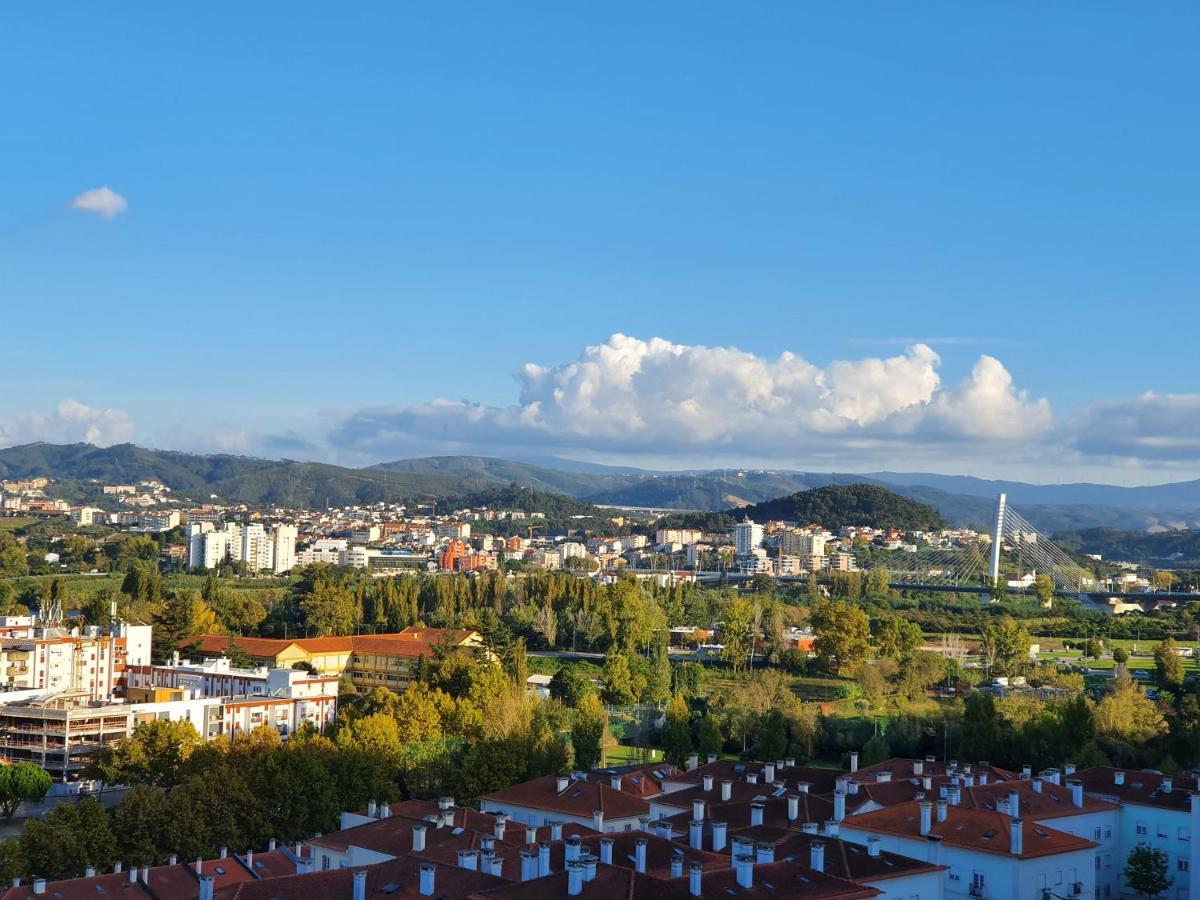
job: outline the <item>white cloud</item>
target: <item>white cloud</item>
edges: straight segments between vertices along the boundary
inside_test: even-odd
[[[960,385],[947,387],[940,381],[940,356],[926,344],[915,344],[898,356],[840,361],[821,368],[790,352],[770,360],[737,349],[676,344],[659,338],[647,340],[615,334],[602,344],[587,347],[574,362],[548,367],[530,363],[518,370],[519,395],[514,405],[499,407],[443,400],[412,406],[361,410],[347,417],[333,433],[335,445],[383,455],[420,437],[440,444],[488,451],[585,449],[599,452],[691,456],[721,454],[792,461],[860,452],[880,460],[891,447],[940,452],[974,442],[1009,443],[1043,433],[1053,423],[1049,404],[1013,387],[1011,375],[997,360],[983,355]]]
[[[1193,464],[1200,460],[1200,394],[1158,394],[1149,392],[1134,398],[1098,403],[1086,410],[1072,426],[1071,447],[1084,457],[1103,459],[1121,465],[1160,464],[1164,465]]]
[[[79,210],[98,214],[106,218],[111,219],[127,210],[128,206],[127,200],[122,196],[106,186],[85,191],[74,198],[71,202],[72,208]]]
[[[62,400],[54,411],[48,414],[32,413],[0,417],[0,447],[37,442],[66,443],[85,442],[103,446],[132,441],[135,433],[134,423],[126,413],[118,409],[92,407],[70,399]]]

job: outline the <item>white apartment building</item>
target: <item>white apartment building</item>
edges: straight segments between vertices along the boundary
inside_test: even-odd
[[[228,560],[245,562],[253,571],[269,571],[280,574],[290,571],[296,564],[296,543],[298,531],[295,525],[279,523],[268,529],[260,523],[245,524],[228,523],[220,530],[204,530],[200,524],[190,525],[189,564],[191,568],[213,569]]]
[[[832,536],[824,533],[815,533],[798,529],[785,529],[779,534],[778,543],[780,553],[784,555],[801,556],[824,556],[826,552],[826,545]]]
[[[166,511],[148,512],[140,514],[138,518],[138,524],[141,529],[148,532],[164,532],[181,525],[181,513],[177,510],[164,510]]]
[[[339,565],[343,564],[343,556],[350,545],[347,539],[322,538],[314,541],[307,547],[295,555],[297,565],[303,565],[324,564]]]
[[[735,551],[738,556],[750,556],[755,549],[760,547],[763,540],[764,530],[762,525],[752,522],[748,518],[736,524],[734,529],[735,543]]]

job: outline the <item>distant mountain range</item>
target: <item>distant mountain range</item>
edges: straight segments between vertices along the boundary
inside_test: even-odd
[[[522,462],[481,456],[449,456],[399,460],[365,468],[349,468],[327,464],[152,450],[129,444],[101,448],[86,444],[31,444],[0,450],[0,477],[10,479],[45,475],[59,480],[58,491],[74,499],[87,498],[96,487],[91,480],[118,484],[156,478],[184,496],[199,500],[215,495],[223,500],[294,507],[359,504],[388,500],[463,499],[513,483],[542,492],[563,494],[593,504],[708,511],[747,506],[830,485],[873,484],[932,507],[950,524],[986,526],[992,517],[995,494],[1003,490],[1026,519],[1047,533],[1103,528],[1142,532],[1200,526],[1200,481],[1132,488],[1095,484],[1042,485],[933,474],[880,472],[864,474],[814,473],[780,470],[723,469],[701,472],[656,472],[549,458]]]

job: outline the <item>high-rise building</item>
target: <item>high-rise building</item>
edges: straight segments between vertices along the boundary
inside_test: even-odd
[[[736,552],[737,556],[749,556],[754,549],[759,547],[763,540],[763,526],[753,522],[748,518],[736,524],[734,528]]]
[[[274,564],[273,571],[277,574],[283,574],[292,570],[296,564],[296,550],[298,531],[295,525],[281,523],[276,525],[272,531]]]

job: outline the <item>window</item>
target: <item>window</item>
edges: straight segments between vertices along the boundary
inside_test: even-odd
[[[1181,826],[1178,830],[1177,835],[1179,840],[1184,841],[1190,841],[1191,836],[1190,827],[1186,826]]]
[[[1165,839],[1169,837],[1169,831],[1168,826],[1163,824],[1159,824],[1157,828],[1157,837],[1161,839]]]
[[[1188,857],[1180,856],[1177,860],[1177,871],[1182,872],[1188,872],[1190,867]]]
[[[1146,822],[1136,822],[1136,834],[1140,836],[1144,836],[1148,834],[1148,830]]]
[[[1112,829],[1110,825],[1105,828],[1105,838],[1108,839],[1112,837]]]
[[[1100,841],[1101,839],[1102,830],[1101,827],[1096,827],[1094,830],[1094,841]]]

